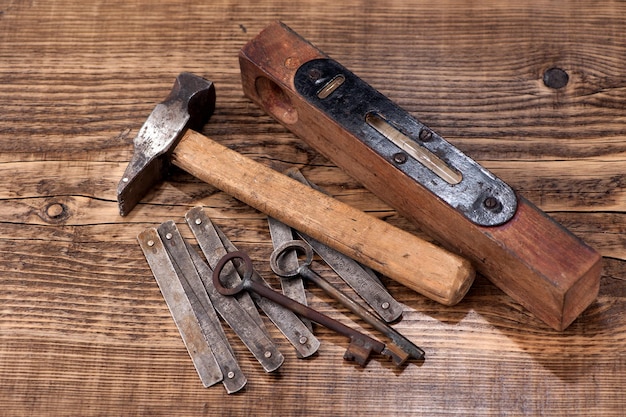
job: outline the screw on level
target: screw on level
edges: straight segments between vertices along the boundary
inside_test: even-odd
[[[429,129],[425,128],[421,129],[421,130],[419,134],[419,139],[422,141],[427,142],[431,140],[432,138],[432,131]]]
[[[500,204],[498,200],[495,197],[491,196],[486,198],[483,202],[484,207],[490,210],[496,210],[499,208]]]
[[[408,158],[407,154],[403,152],[397,152],[399,153],[395,153],[392,157],[393,161],[398,164],[403,164],[407,162]]]
[[[312,68],[308,70],[308,75],[311,80],[318,80],[321,76],[322,75],[320,70],[316,68]]]

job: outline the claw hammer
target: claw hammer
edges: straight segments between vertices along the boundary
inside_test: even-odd
[[[180,73],[168,97],[156,106],[134,139],[134,153],[118,186],[117,197],[121,216],[126,216],[154,184],[163,178],[170,163],[260,211],[308,235],[408,287],[444,305],[454,305],[466,294],[474,279],[475,273],[469,261],[311,188],[221,145],[197,132],[208,121],[215,107],[215,89],[213,83],[201,77],[188,73]]]

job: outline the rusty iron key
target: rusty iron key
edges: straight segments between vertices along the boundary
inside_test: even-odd
[[[229,253],[222,257],[214,269],[212,277],[215,288],[222,294],[232,296],[243,291],[255,292],[259,295],[285,307],[302,316],[349,338],[350,343],[344,355],[345,360],[354,361],[362,367],[366,366],[372,352],[391,357],[396,364],[396,352],[387,348],[385,344],[335,320],[274,290],[252,279],[253,275],[253,268],[251,260],[247,254],[239,251]],[[241,281],[233,287],[225,287],[221,281],[220,275],[222,270],[227,264],[236,259],[240,259],[245,264],[245,271]]]
[[[400,365],[410,357],[419,360],[424,358],[425,352],[377,316],[372,313],[342,292],[336,287],[318,274],[309,268],[313,258],[313,248],[305,242],[300,240],[293,240],[284,243],[274,250],[270,258],[270,265],[273,271],[278,275],[286,278],[299,276],[313,283],[323,290],[328,294],[392,341],[388,349],[393,349],[396,354],[393,359],[396,365]],[[295,268],[288,270],[281,266],[280,261],[283,255],[292,251],[304,254],[306,260]]]

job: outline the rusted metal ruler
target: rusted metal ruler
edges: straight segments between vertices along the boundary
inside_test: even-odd
[[[221,381],[228,393],[238,392],[246,385],[247,379],[241,370],[219,320],[218,315],[227,323],[261,365],[266,372],[273,372],[283,364],[284,357],[271,337],[257,309],[257,305],[294,346],[298,357],[303,358],[313,355],[319,348],[320,342],[298,316],[291,311],[262,297],[254,296],[254,300],[248,296],[230,297],[220,294],[215,288],[211,279],[213,271],[210,264],[218,262],[221,257],[238,249],[232,243],[211,221],[201,208],[196,208],[187,213],[186,219],[201,246],[208,262],[183,238],[174,221],[167,221],[155,228],[149,228],[139,234],[138,240],[203,385],[209,387]],[[241,281],[238,265],[225,272],[226,280],[233,284]],[[255,279],[269,286],[255,271]]]
[[[268,334],[267,330],[258,325],[241,305],[234,299],[221,296],[214,292],[211,283],[206,274],[201,273],[204,278],[202,282],[206,294],[222,317],[235,332],[248,349],[267,372],[275,371],[282,365],[284,358],[275,343]],[[184,264],[187,270],[195,270],[196,268],[187,247],[173,221],[169,221],[159,226],[159,232],[165,236],[165,246],[176,263]]]
[[[309,327],[305,325],[299,317],[289,310],[265,298],[253,294],[254,301],[294,347],[299,357],[309,357],[318,350],[320,343]],[[185,217],[212,269],[226,253],[238,251],[232,243],[210,219],[206,213],[200,206],[189,211]],[[240,272],[235,267],[223,272],[223,276],[231,282],[240,282],[241,278]],[[265,285],[269,286],[257,272],[253,270],[254,278]],[[206,282],[207,287],[213,284]]]
[[[159,234],[155,228],[150,228],[139,234],[138,240],[159,287],[192,360],[198,374],[204,386],[209,387],[223,380],[223,374],[208,341],[214,339],[206,333],[214,331],[214,328],[208,320],[203,321],[204,327],[199,323],[198,316],[208,318],[205,307],[200,307],[198,302],[193,303],[188,296],[182,283],[178,272],[167,252]],[[198,314],[198,308],[203,308],[202,314]]]

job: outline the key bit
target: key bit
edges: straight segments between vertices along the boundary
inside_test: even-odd
[[[319,312],[307,306],[293,300],[252,279],[253,275],[253,268],[251,260],[246,253],[238,251],[229,253],[221,258],[213,273],[212,278],[214,286],[221,294],[232,296],[244,291],[253,292],[287,308],[300,315],[349,338],[350,343],[343,359],[355,361],[360,366],[366,365],[372,352],[388,356],[394,354],[386,348],[385,344]],[[244,262],[244,275],[240,283],[233,287],[226,287],[222,284],[220,274],[225,265],[232,261],[238,259]]]
[[[343,356],[344,360],[353,361],[360,365],[362,367],[366,366],[368,360],[372,350],[371,346],[361,343],[360,339],[355,339],[357,340],[352,340]],[[383,348],[383,353],[385,350]]]
[[[286,277],[300,276],[312,282],[359,317],[390,339],[393,342],[387,350],[388,355],[391,356],[396,365],[400,365],[406,361],[409,357],[419,360],[424,358],[425,352],[381,319],[370,312],[319,275],[310,269],[309,266],[312,262],[313,254],[312,248],[304,242],[299,240],[295,240],[285,243],[275,249],[270,258],[270,265],[273,271],[278,275]],[[283,254],[293,250],[305,254],[306,259],[304,260],[303,264],[292,270],[285,270],[280,265],[280,260]]]

